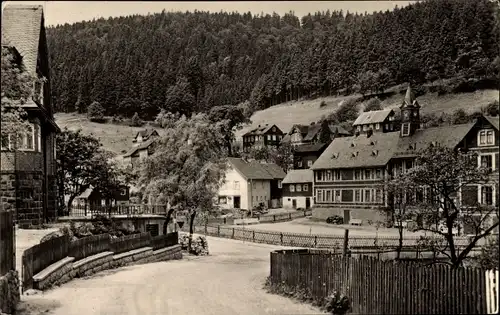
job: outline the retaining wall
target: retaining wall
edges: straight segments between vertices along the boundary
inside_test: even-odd
[[[51,287],[65,283],[75,278],[90,276],[98,272],[109,269],[125,266],[178,259],[182,259],[181,245],[175,245],[154,251],[152,247],[146,247],[133,250],[125,253],[115,254],[109,251],[90,256],[80,260],[75,261],[73,257],[67,257],[49,266],[34,276],[33,277],[33,289],[45,290]]]

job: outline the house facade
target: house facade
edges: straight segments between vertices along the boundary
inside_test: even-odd
[[[106,206],[112,206],[127,205],[129,202],[130,193],[130,189],[127,185],[122,185],[119,189],[113,192],[112,197],[103,196],[103,195],[98,189],[91,187],[87,189],[81,194],[74,199],[73,204],[73,209],[77,208],[78,213],[81,213],[81,209],[85,208],[85,209],[89,210],[100,209]]]
[[[60,130],[54,120],[51,98],[51,78],[43,10],[43,6],[17,5],[7,5],[2,12],[2,49],[9,49],[17,58],[19,65],[36,79],[34,83],[32,97],[21,107],[26,111],[29,128],[22,134],[20,143],[15,144],[13,135],[2,137],[1,146],[1,179],[2,183],[0,193],[4,210],[16,209],[16,220],[21,227],[37,226],[46,221],[55,219],[57,215],[56,145],[55,136]]]
[[[354,219],[361,220],[365,223],[387,220],[380,210],[392,206],[384,184],[392,177],[413,167],[418,151],[430,145],[440,145],[455,149],[475,150],[479,153],[478,164],[490,166],[494,172],[492,176],[498,178],[498,118],[484,117],[480,118],[474,123],[420,129],[419,105],[409,87],[401,108],[401,125],[393,128],[382,128],[379,132],[369,129],[362,130],[354,136],[335,139],[319,158],[313,166],[315,206],[312,216],[322,219],[335,215],[344,216],[344,223]],[[498,180],[495,186],[491,182],[465,189],[456,197],[464,204],[465,199],[475,202],[497,205],[498,195]]]
[[[228,158],[229,166],[225,174],[225,182],[219,190],[217,203],[219,207],[229,209],[242,209],[249,210],[258,206],[262,203],[271,208],[273,199],[278,193],[281,197],[281,192],[275,191],[273,197],[272,190],[273,182],[276,182],[276,189],[281,190],[281,183],[278,177],[282,177],[278,173],[276,168],[280,168],[276,165],[264,166],[260,163],[256,162],[248,162],[239,158]],[[269,171],[271,168],[273,171]]]
[[[148,156],[152,155],[155,151],[155,139],[151,139],[144,142],[140,143],[135,146],[125,154],[123,156],[123,161],[125,165],[130,165],[134,168],[138,167]]]
[[[324,151],[328,147],[328,143],[317,143],[313,144],[304,144],[295,146],[293,153],[293,169],[309,169]]]
[[[243,135],[243,149],[246,153],[252,148],[274,147],[278,147],[283,137],[283,132],[275,125],[264,124],[266,125],[260,125],[256,128],[248,132]]]
[[[289,171],[283,181],[283,207],[286,208],[299,209],[297,208],[308,209],[314,205],[313,184],[313,171],[309,169],[302,169],[298,170],[293,170]]]
[[[397,131],[397,127],[398,127],[395,116],[395,112],[390,109],[385,110],[371,111],[362,113],[355,121],[353,124],[356,133],[367,133],[370,129],[372,133],[373,132],[388,132]]]

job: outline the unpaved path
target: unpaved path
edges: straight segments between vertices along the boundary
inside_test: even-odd
[[[116,315],[120,314],[155,315],[202,314],[206,315],[263,314],[322,314],[310,305],[301,304],[284,297],[266,293],[262,286],[269,273],[269,252],[281,247],[261,244],[245,243],[238,241],[208,237],[211,256],[205,257],[185,256],[183,260],[163,262],[129,267],[99,273],[93,277],[85,279],[76,279],[41,295],[23,296],[24,301],[20,307],[21,314],[88,315]]]

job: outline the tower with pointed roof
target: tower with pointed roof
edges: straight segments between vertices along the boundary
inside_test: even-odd
[[[420,125],[420,106],[413,93],[410,86],[408,86],[405,97],[401,106],[400,105],[401,115],[401,126],[400,135],[403,137],[412,136],[419,127]]]

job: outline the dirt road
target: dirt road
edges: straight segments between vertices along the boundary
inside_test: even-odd
[[[208,237],[211,256],[205,257],[185,257],[181,260],[135,266],[104,272],[87,279],[76,279],[60,287],[46,292],[42,295],[24,296],[20,314],[89,315],[116,315],[120,314],[157,315],[202,314],[206,315],[261,314],[321,314],[320,311],[310,306],[297,303],[287,298],[266,293],[262,286],[269,272],[269,251],[280,248],[276,246],[249,243]]]

